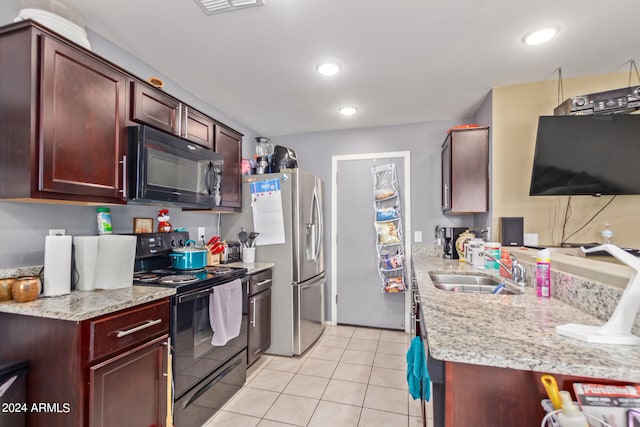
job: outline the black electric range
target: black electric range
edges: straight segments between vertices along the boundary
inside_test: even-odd
[[[201,426],[220,409],[242,386],[246,381],[248,326],[248,282],[247,269],[218,265],[198,270],[174,270],[169,254],[173,248],[183,246],[189,238],[188,233],[178,232],[174,233],[160,233],[138,234],[136,256],[134,267],[134,284],[176,288],[176,293],[171,299],[170,333],[173,358],[173,402],[175,424],[182,426]],[[218,293],[217,286],[231,282],[240,278],[243,295],[239,334],[222,345],[213,344],[214,333],[211,326],[212,300]]]
[[[208,266],[203,269],[195,270],[179,270],[171,268],[161,268],[145,271],[134,272],[133,284],[140,285],[175,288],[177,295],[204,287],[208,287],[229,282],[238,278],[245,276],[247,272],[247,268],[242,268],[222,266]]]
[[[187,292],[204,287],[208,287],[229,282],[238,278],[245,276],[247,272],[247,268],[232,267],[220,265],[210,266],[196,270],[180,270],[172,268],[172,261],[169,255],[172,249],[182,246],[189,240],[188,232],[173,232],[169,233],[152,233],[138,234],[133,282],[136,285],[143,285],[175,288],[177,294]]]

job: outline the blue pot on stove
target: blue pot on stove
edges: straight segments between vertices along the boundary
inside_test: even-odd
[[[195,270],[204,268],[207,264],[207,256],[208,250],[205,248],[197,248],[194,240],[188,240],[183,248],[174,248],[169,255],[172,260],[172,267],[179,270]],[[194,246],[189,246],[192,242]]]

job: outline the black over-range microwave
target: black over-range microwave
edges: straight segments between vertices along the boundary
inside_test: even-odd
[[[129,200],[133,202],[155,203],[202,208],[211,208],[221,205],[221,186],[223,163],[223,156],[211,150],[167,133],[143,125],[129,127],[129,148],[130,164],[128,168],[129,174]]]

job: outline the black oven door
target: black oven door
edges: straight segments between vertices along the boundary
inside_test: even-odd
[[[207,208],[219,206],[221,201],[221,186],[223,159],[221,154],[171,135],[146,126],[129,127],[129,152],[131,165],[129,167],[129,200],[144,202],[156,201],[178,205]]]
[[[213,334],[209,318],[210,296],[215,292],[215,287],[209,287],[174,296],[172,325],[173,361],[174,392],[177,399],[192,388],[204,378],[219,368],[232,358],[247,349],[247,280],[242,278],[243,294],[242,321],[239,335],[222,346],[211,345]]]

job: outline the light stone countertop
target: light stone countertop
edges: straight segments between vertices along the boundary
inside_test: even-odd
[[[109,290],[74,291],[69,294],[55,297],[41,297],[34,301],[20,303],[13,301],[0,302],[0,312],[73,321],[81,321],[93,318],[167,297],[175,294],[175,288],[166,288],[134,285],[123,289]]]
[[[54,297],[41,297],[34,301],[21,303],[13,301],[0,302],[0,312],[74,321],[81,321],[174,295],[176,289],[170,288],[134,285],[128,288],[113,290],[74,291],[70,294]],[[224,264],[224,265],[248,269],[248,274],[253,274],[274,267],[276,263],[264,262],[257,262],[253,264],[244,264],[240,262]],[[0,270],[0,277],[13,277],[36,274],[41,270],[41,266],[34,266],[15,269]]]
[[[490,274],[457,260],[447,260],[415,252],[413,262],[427,335],[428,348],[433,358],[446,361],[551,373],[617,380],[640,383],[640,346],[591,344],[556,334],[555,326],[568,323],[601,325],[605,322],[556,298],[538,298],[533,287],[526,287],[524,295],[497,295],[456,293],[437,289],[432,282],[428,272]]]
[[[247,268],[249,274],[254,274],[267,269],[275,267],[275,263],[269,262],[257,262],[249,264],[241,262],[233,262],[235,263],[221,264],[226,266],[238,268]]]

